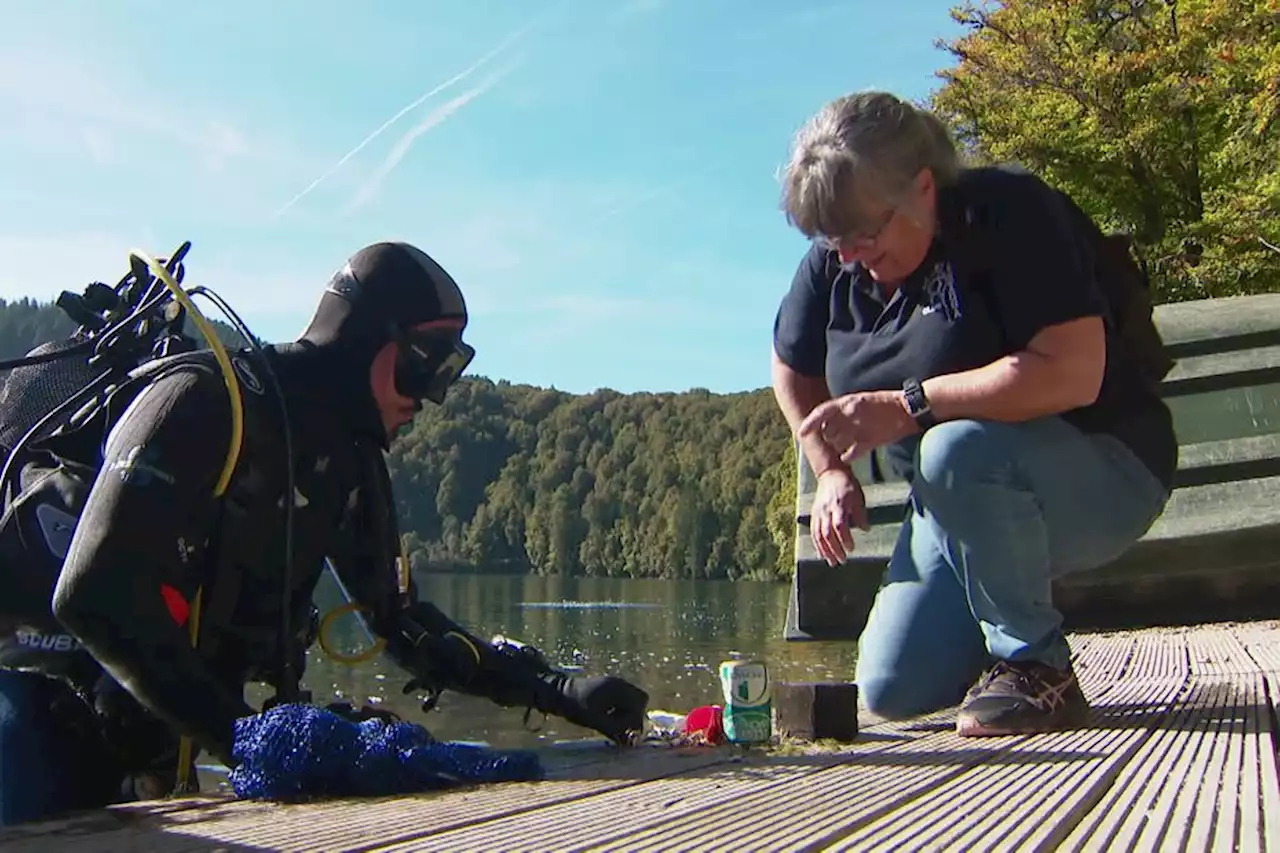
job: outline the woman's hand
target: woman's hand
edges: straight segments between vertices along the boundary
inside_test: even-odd
[[[886,391],[849,394],[827,401],[814,408],[802,422],[797,432],[801,438],[815,435],[840,455],[846,463],[883,445],[890,444],[918,431],[918,427],[908,412],[901,392]]]
[[[853,474],[842,468],[831,468],[818,476],[817,487],[810,513],[810,532],[818,554],[830,565],[835,566],[843,562],[854,549],[851,527],[865,531],[870,529],[863,491]]]

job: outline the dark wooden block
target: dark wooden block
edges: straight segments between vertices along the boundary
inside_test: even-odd
[[[853,742],[858,734],[857,703],[858,692],[856,684],[851,682],[776,682],[774,697],[778,730],[780,734],[804,740],[832,739],[841,742]]]

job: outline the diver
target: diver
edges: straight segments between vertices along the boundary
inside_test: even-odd
[[[648,693],[617,676],[572,677],[524,648],[480,640],[417,594],[400,546],[385,450],[426,401],[439,404],[475,353],[461,338],[468,319],[463,294],[451,276],[422,250],[403,243],[378,243],[358,251],[331,279],[307,328],[295,342],[238,349],[231,360],[242,398],[243,429],[235,472],[220,499],[214,489],[232,440],[232,397],[208,350],[157,359],[133,381],[120,383],[70,428],[53,433],[25,458],[0,526],[0,826],[167,793],[193,766],[180,760],[182,738],[233,768],[234,722],[257,712],[244,698],[245,685],[256,680],[277,690],[272,703],[310,700],[297,686],[317,627],[311,597],[327,560],[392,660],[412,677],[405,689],[429,692],[428,706],[446,689],[557,716],[624,743],[643,726]]]

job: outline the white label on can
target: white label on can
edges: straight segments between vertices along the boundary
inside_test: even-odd
[[[771,701],[771,688],[765,664],[757,662],[730,662],[723,665],[722,672],[723,686],[726,704],[738,707],[749,707],[765,705]]]

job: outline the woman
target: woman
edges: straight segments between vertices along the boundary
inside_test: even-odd
[[[886,92],[847,95],[827,105],[797,133],[784,179],[783,206],[789,222],[813,241],[775,318],[773,381],[776,398],[818,479],[810,528],[819,554],[834,566],[854,547],[850,527],[868,527],[862,492],[847,463],[879,446],[911,487],[910,507],[859,647],[857,681],[871,711],[894,718],[914,716],[963,702],[956,728],[964,736],[1064,729],[1082,723],[1088,714],[1050,593],[1053,577],[1109,562],[1139,539],[1164,509],[1178,452],[1169,412],[1108,328],[1106,303],[1093,277],[1089,243],[1071,221],[1067,199],[1024,170],[962,167],[948,133],[937,119]]]

